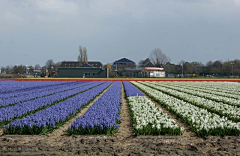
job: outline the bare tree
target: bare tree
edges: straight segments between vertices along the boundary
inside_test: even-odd
[[[152,64],[149,58],[144,59],[146,60],[140,60],[138,64],[139,67],[145,67],[150,64],[148,64],[148,63]]]
[[[187,63],[183,60],[181,60],[179,64],[179,67],[182,67],[180,68],[178,68],[178,73],[181,73],[183,77],[184,72],[185,73],[186,73],[186,69],[187,69],[185,65]]]
[[[211,73],[211,69],[213,62],[212,61],[208,61],[206,64],[206,73],[211,74],[213,73]]]
[[[239,59],[235,59],[233,63],[234,63],[233,68],[234,75],[235,74],[240,76],[240,60]]]
[[[86,64],[88,63],[87,51],[86,47],[83,47],[83,63]]]
[[[17,65],[14,65],[13,70],[13,74],[19,74],[19,70]]]
[[[223,73],[223,63],[220,61],[217,61],[213,62],[211,66],[210,73],[217,74],[218,75],[222,75]]]
[[[164,69],[167,74],[174,73],[175,75],[176,71],[174,64],[170,64],[169,62],[164,65]]]
[[[230,76],[230,75],[232,72],[232,63],[231,65],[232,61],[226,61],[225,63],[224,61],[223,68],[224,74]]]
[[[140,60],[138,64],[139,67],[143,67],[144,65],[144,60]]]
[[[50,59],[45,63],[47,64],[45,64],[49,74],[53,73],[52,72],[52,70],[55,64],[52,59]]]
[[[168,62],[170,62],[170,58],[165,55],[160,48],[156,48],[150,53],[150,57],[149,57],[152,63],[157,67],[161,67]]]
[[[10,74],[12,71],[13,67],[9,66],[6,66],[5,70],[6,72],[6,74]]]
[[[34,67],[35,70],[40,70],[41,68],[42,67],[38,64],[37,63]]]
[[[78,59],[79,65],[86,64],[88,63],[87,51],[86,47],[79,46],[79,54]]]
[[[1,67],[1,73],[5,73],[6,69],[3,67]]]
[[[112,70],[111,71],[112,67],[110,64],[111,63],[107,63],[107,64],[102,67],[104,68],[108,68],[109,71],[109,75],[110,74]]]
[[[42,66],[41,71],[41,77],[45,77],[46,76],[46,72],[47,68],[46,66]]]
[[[82,46],[79,46],[79,54],[78,59],[79,65],[82,65],[83,63],[83,51]]]

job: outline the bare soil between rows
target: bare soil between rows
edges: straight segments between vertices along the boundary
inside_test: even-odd
[[[223,137],[219,136],[197,137],[185,123],[174,115],[163,108],[159,104],[155,102],[166,113],[172,118],[176,120],[179,125],[184,127],[186,131],[182,136],[167,136],[169,135],[155,136],[145,135],[136,136],[133,131],[131,118],[129,112],[129,108],[125,98],[123,88],[122,89],[122,98],[121,123],[119,126],[119,130],[117,134],[111,136],[101,135],[75,135],[69,136],[60,130],[57,130],[47,136],[43,135],[4,135],[0,136],[0,156],[5,155],[78,155],[240,155],[240,136],[227,136]],[[88,107],[80,112],[79,116],[83,115]],[[67,124],[62,126],[61,129],[65,129],[70,123],[69,121]]]
[[[225,136],[227,137],[212,136],[204,138],[200,141],[198,139],[194,140],[181,136],[136,136],[132,135],[125,139],[118,138],[118,133],[114,136],[86,136],[75,135],[71,136],[63,135],[56,138],[52,137],[42,136],[1,136],[0,139],[0,144],[1,150],[0,155],[240,155],[240,138],[235,136]]]

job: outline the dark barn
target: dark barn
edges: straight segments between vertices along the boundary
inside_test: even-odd
[[[88,62],[87,64],[79,65],[79,62],[69,62],[63,61],[59,67],[58,69],[58,73],[59,77],[64,78],[108,78],[109,75],[108,68],[103,68],[102,63],[100,62]]]

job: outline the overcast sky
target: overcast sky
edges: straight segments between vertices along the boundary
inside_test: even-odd
[[[53,59],[54,62],[67,61],[76,61],[79,53],[78,49],[79,45],[86,46],[89,61],[100,61],[104,64],[113,62],[121,58],[125,57],[138,63],[139,61],[148,57],[151,51],[155,48],[159,48],[170,58],[172,63],[178,64],[182,60],[191,62],[194,61],[205,63],[209,61],[221,60],[224,61],[236,59],[240,59],[240,0],[117,0],[37,0],[0,0],[0,66],[15,65],[34,65],[39,64],[43,67],[48,59]]]

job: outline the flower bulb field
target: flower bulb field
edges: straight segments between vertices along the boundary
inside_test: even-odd
[[[26,81],[12,80],[0,81],[0,155],[240,155],[240,82],[202,81],[168,81],[166,78],[165,81],[130,80],[126,79],[118,80],[107,79],[93,80],[68,80],[54,81],[57,79],[41,80],[28,80]]]

